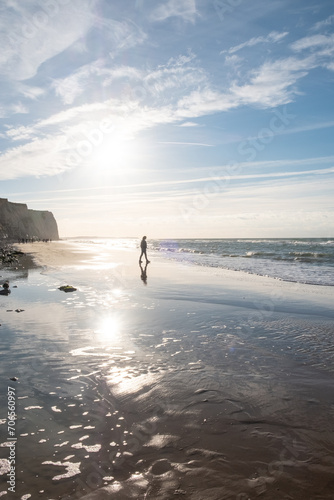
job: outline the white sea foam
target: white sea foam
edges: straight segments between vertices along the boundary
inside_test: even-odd
[[[155,240],[151,243],[151,249],[168,259],[181,261],[190,265],[196,265],[240,271],[263,276],[267,276],[282,280],[310,284],[334,286],[334,244],[333,239],[325,239],[232,239],[210,240],[206,239],[165,241]]]

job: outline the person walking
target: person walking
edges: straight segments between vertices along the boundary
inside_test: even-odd
[[[150,262],[147,257],[147,245],[146,236],[143,236],[143,237],[140,244],[141,250],[141,254],[139,260],[140,265],[142,262],[142,258],[144,254],[146,260],[146,264],[148,264]]]

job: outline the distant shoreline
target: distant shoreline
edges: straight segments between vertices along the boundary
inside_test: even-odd
[[[258,290],[270,297],[273,293],[273,289],[278,290],[280,294],[291,296],[291,300],[298,296],[302,304],[303,299],[332,301],[334,297],[334,286],[320,286],[316,284],[307,284],[278,279],[273,277],[249,273],[239,270],[212,267],[208,266],[190,265],[186,262],[167,259],[161,253],[157,252],[153,254],[149,268],[149,278],[156,273],[169,280],[171,276],[178,282],[186,283],[199,282],[209,285],[226,286],[233,291],[236,298],[246,290],[254,291]],[[15,244],[14,247],[28,255],[33,262],[35,267],[38,266],[47,268],[76,267],[83,268],[94,263],[98,250],[95,246],[83,245],[79,242],[66,240],[60,240],[47,243],[39,242],[27,244]],[[116,249],[110,249],[111,255],[119,272],[131,277],[137,275],[139,250],[127,249]]]

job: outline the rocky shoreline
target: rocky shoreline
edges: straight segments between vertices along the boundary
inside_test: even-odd
[[[0,269],[25,269],[35,267],[33,260],[29,255],[17,249],[13,245],[6,243],[5,244],[0,242]]]
[[[0,259],[1,267],[6,267],[16,265],[19,263],[19,257],[23,255],[24,255],[23,252],[15,250],[12,246],[7,246],[3,247],[3,245],[0,249]]]

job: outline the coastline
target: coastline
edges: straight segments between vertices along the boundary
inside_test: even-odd
[[[53,491],[52,498],[122,499],[126,498],[169,499],[175,496],[192,500],[252,498],[276,499],[289,498],[300,499],[321,494],[323,499],[331,498],[332,491],[330,485],[334,465],[329,453],[334,447],[331,431],[333,421],[332,398],[332,379],[334,371],[331,348],[333,290],[327,287],[294,284],[263,277],[183,265],[154,257],[148,267],[147,287],[141,280],[137,251],[114,250],[108,255],[97,255],[68,241],[62,242],[25,244],[18,247],[33,256],[40,270],[32,275],[28,299],[24,289],[29,283],[19,283],[19,288],[11,297],[13,308],[27,300],[25,315],[12,316],[11,331],[24,320],[25,335],[45,337],[45,349],[49,349],[47,328],[55,342],[52,356],[44,359],[45,370],[21,364],[21,396],[34,392],[43,373],[46,401],[52,392],[63,391],[67,398],[58,401],[59,412],[50,411],[51,422],[64,432],[61,443],[69,444],[50,449],[49,482],[60,467],[52,456],[55,450],[62,458],[62,464],[81,462],[79,474],[52,481]],[[82,402],[87,407],[91,430],[82,431],[86,417],[79,416]],[[68,283],[79,288],[74,294],[62,294],[57,287]],[[40,400],[30,405],[44,407],[32,411],[40,419],[47,405]],[[86,389],[80,398],[69,388],[74,383]],[[98,451],[84,450],[78,443],[93,445],[97,442],[101,445]],[[30,446],[34,446],[34,437],[26,419],[28,437]],[[327,353],[315,351],[320,342],[329,346]],[[78,436],[73,440],[70,424],[78,425]],[[50,296],[42,299],[44,287]],[[48,481],[43,480],[43,488],[48,489]],[[99,319],[108,320],[103,326]]]
[[[260,300],[273,303],[269,306],[272,310],[282,302],[297,309],[290,312],[302,313],[309,310],[304,304],[309,302],[314,305],[318,305],[323,312],[328,307],[330,317],[334,300],[334,287],[291,282],[244,272],[218,268],[203,267],[165,259],[157,253],[153,255],[154,260],[149,268],[150,286],[158,287],[162,280],[169,280],[169,285],[190,284],[222,288],[227,288],[238,303],[243,306],[245,298],[243,292],[248,292],[252,296],[258,294],[266,298]],[[24,244],[15,244],[14,247],[33,260],[36,265],[47,269],[60,268],[89,269],[98,268],[100,262],[96,255],[92,255],[92,249],[84,246],[79,248],[77,242],[69,240],[60,240],[55,242],[47,243],[40,242]],[[135,281],[138,275],[138,251],[130,249],[122,250],[113,248],[111,266],[119,277]],[[256,309],[260,309],[260,305],[254,306]]]

